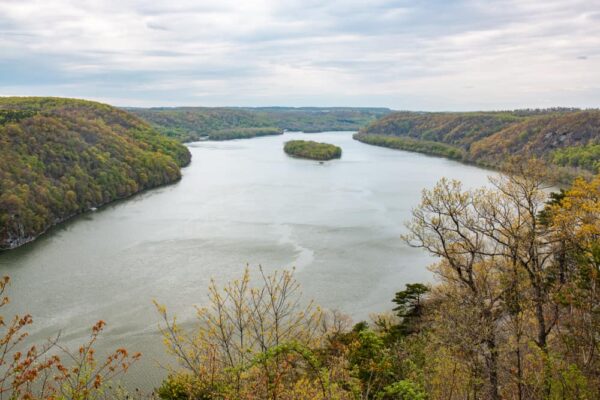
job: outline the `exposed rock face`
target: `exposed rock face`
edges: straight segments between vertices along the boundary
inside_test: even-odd
[[[6,238],[1,238],[0,243],[0,250],[4,250],[13,249],[32,241],[37,237],[33,236],[26,236],[23,224],[18,223],[13,226],[17,229],[13,231],[6,231]]]

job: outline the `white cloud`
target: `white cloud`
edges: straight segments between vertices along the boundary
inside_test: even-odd
[[[600,107],[600,5],[597,1],[517,0],[479,0],[414,2],[387,0],[362,1],[354,0],[232,1],[167,0],[150,2],[142,0],[0,0],[0,94],[61,95],[97,99],[120,105],[379,105],[405,109],[483,109],[563,105],[567,106]]]

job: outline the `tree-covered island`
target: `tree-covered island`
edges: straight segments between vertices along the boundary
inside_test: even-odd
[[[341,158],[342,150],[340,147],[331,144],[315,142],[316,141],[293,140],[285,143],[284,148],[285,153],[291,156],[322,161],[330,160],[338,158]]]

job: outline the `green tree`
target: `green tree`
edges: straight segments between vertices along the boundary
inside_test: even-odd
[[[407,284],[405,290],[397,292],[393,301],[397,306],[393,309],[401,320],[399,327],[401,333],[405,335],[415,333],[418,329],[417,324],[423,313],[423,298],[429,291],[428,287],[419,283]]]

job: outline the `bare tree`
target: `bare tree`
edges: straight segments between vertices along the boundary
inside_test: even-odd
[[[290,271],[267,275],[261,267],[258,271],[259,285],[251,285],[251,272],[247,267],[242,277],[220,288],[213,282],[209,288],[208,307],[197,309],[197,323],[192,331],[185,332],[173,318],[169,317],[164,306],[156,304],[164,324],[161,329],[170,352],[174,354],[184,368],[208,388],[233,383],[231,390],[238,398],[250,386],[247,380],[249,369],[255,374],[260,371],[260,381],[264,383],[264,397],[276,399],[281,392],[286,375],[290,373],[290,364],[298,361],[298,357],[289,357],[292,353],[306,361],[308,357],[297,349],[309,349],[323,342],[323,312],[311,302],[302,303],[300,287]]]

